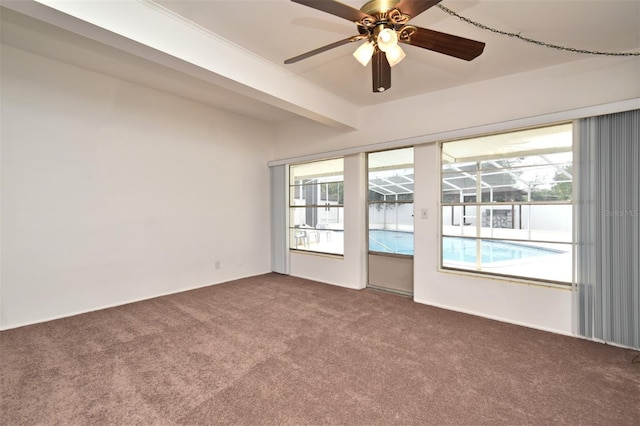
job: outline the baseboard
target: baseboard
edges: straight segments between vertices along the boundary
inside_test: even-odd
[[[489,315],[471,310],[467,310],[440,304],[430,302],[420,299],[414,298],[415,302],[434,307],[448,310],[462,313],[493,320],[538,330],[571,337],[579,337],[570,332],[538,326],[523,322],[517,321],[494,315]]]
[[[579,335],[574,336],[576,337],[585,340],[591,341],[602,344],[619,348],[631,350],[636,351],[640,351],[640,347],[636,347],[630,346],[625,345],[614,342],[604,340],[597,338],[591,338]]]
[[[194,290],[220,284],[245,278],[258,276],[270,273],[272,271],[266,271],[262,273],[247,275],[206,284],[198,285],[157,294],[152,296],[139,298],[120,303],[105,305],[91,309],[84,310],[52,317],[47,317],[40,320],[15,324],[8,326],[0,326],[0,331],[4,331],[13,329],[57,320],[61,319],[112,308],[162,297]]]
[[[316,278],[305,276],[300,275],[288,274],[293,277],[294,277],[308,280],[320,283],[325,284],[331,285],[339,287],[344,288],[355,290],[361,290],[365,288],[366,287],[359,287],[349,286],[344,284],[333,282],[322,280],[320,280]]]

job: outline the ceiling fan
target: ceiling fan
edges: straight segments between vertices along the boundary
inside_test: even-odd
[[[286,60],[284,64],[291,64],[342,45],[363,40],[365,42],[352,54],[364,67],[372,60],[373,92],[383,92],[391,87],[391,67],[396,65],[406,56],[398,43],[403,43],[430,50],[469,61],[480,55],[483,51],[485,43],[407,24],[409,20],[437,4],[443,0],[371,0],[364,4],[359,10],[334,0],[291,0],[295,2],[346,19],[355,23],[359,34],[332,43]]]

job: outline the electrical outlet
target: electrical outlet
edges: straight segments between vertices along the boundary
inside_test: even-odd
[[[215,270],[219,270],[221,266],[220,263],[220,261],[215,261],[214,268],[215,266]]]

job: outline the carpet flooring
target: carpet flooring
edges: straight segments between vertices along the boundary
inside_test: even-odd
[[[0,332],[1,424],[112,425],[214,424],[257,425],[640,425],[640,364],[632,363],[634,351],[489,320],[414,303],[408,298],[372,290],[355,291],[278,274],[268,274],[8,331]]]

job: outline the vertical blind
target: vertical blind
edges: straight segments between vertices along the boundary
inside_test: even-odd
[[[577,332],[582,336],[634,348],[640,348],[640,125],[640,109],[621,113],[582,119],[578,121],[575,163],[577,167],[576,206],[576,282]]]
[[[288,229],[288,201],[287,197],[288,181],[287,165],[270,166],[270,182],[271,202],[270,206],[271,224],[271,261],[272,271],[283,274],[289,274],[288,251],[287,243]]]

